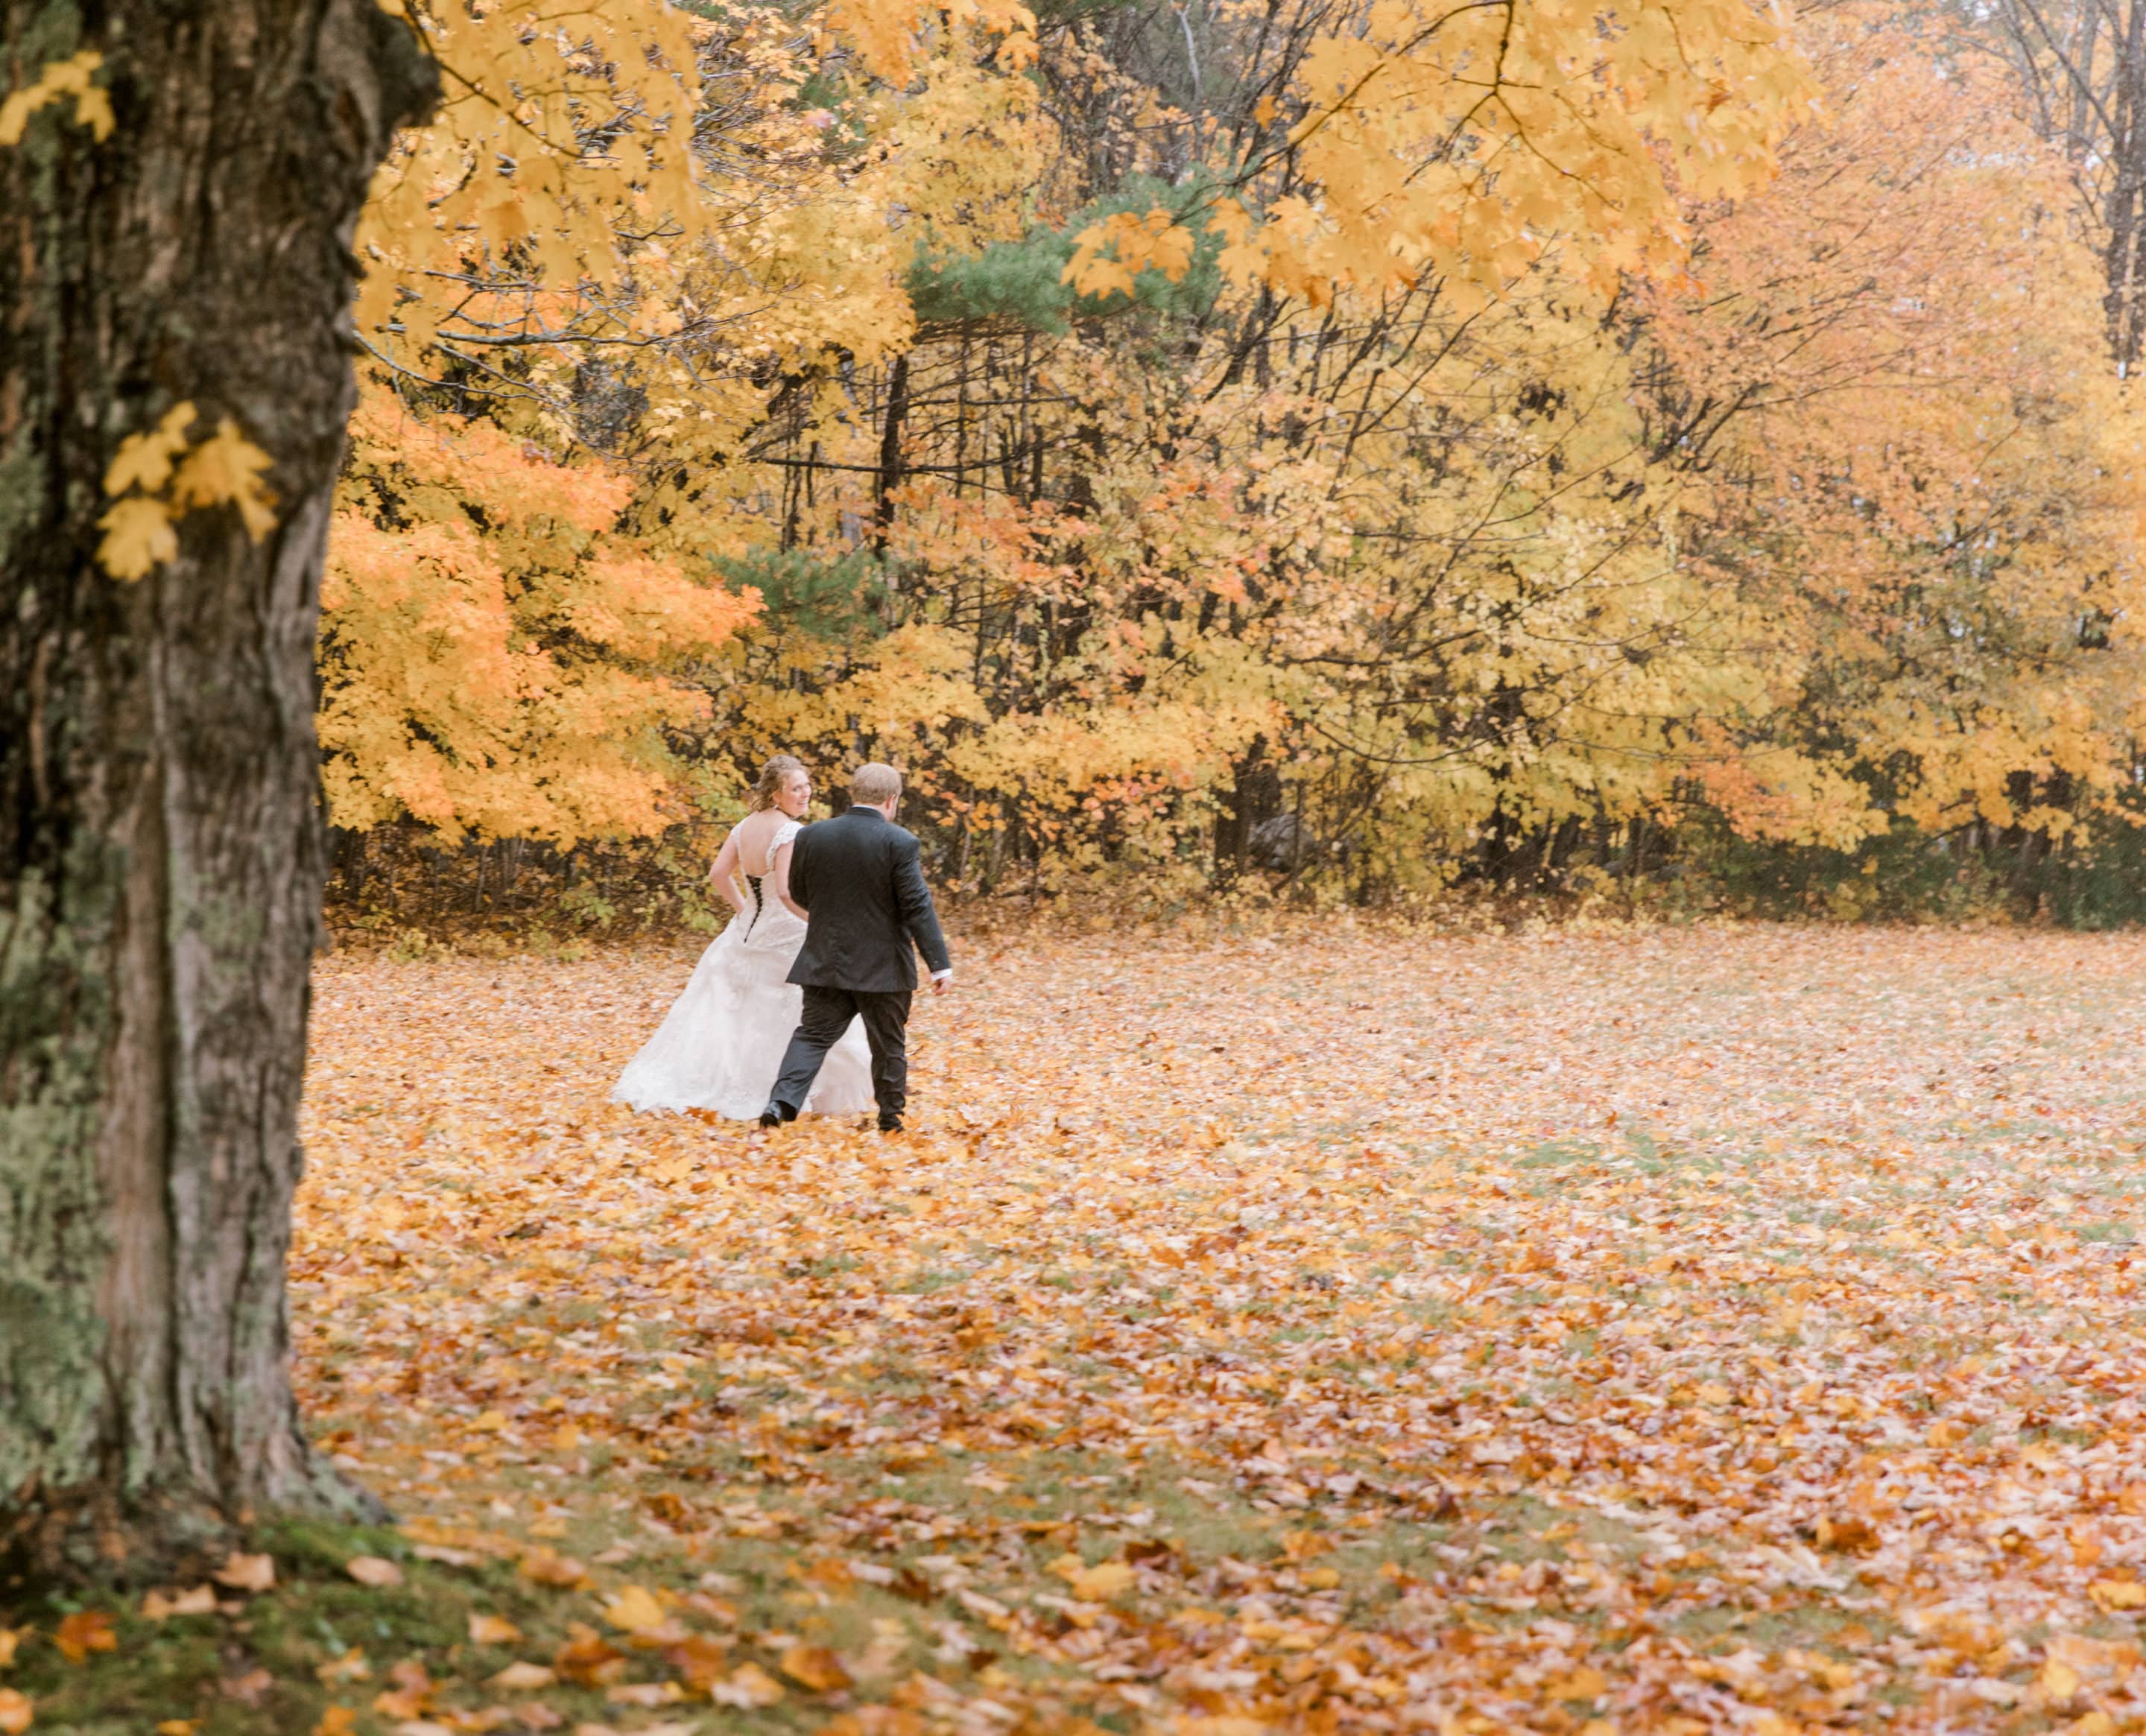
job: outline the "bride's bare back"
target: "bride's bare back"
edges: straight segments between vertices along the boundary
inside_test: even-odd
[[[748,815],[734,830],[732,836],[737,844],[739,864],[746,874],[756,878],[767,876],[776,866],[769,850],[776,836],[790,822],[789,816],[771,807]]]

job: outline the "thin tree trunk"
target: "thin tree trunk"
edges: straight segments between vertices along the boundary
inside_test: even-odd
[[[0,1554],[41,1574],[145,1576],[268,1509],[377,1511],[309,1451],[289,1389],[284,1264],[299,1159],[296,1120],[325,866],[313,720],[317,596],[330,499],[351,403],[352,224],[393,128],[430,102],[435,75],[405,27],[369,0],[0,0],[0,93],[34,86],[47,67],[92,53],[117,124],[99,141],[65,98],[35,112],[18,143],[0,146]],[[276,526],[256,542],[230,506],[199,506],[178,521],[177,555],[132,584],[107,576],[96,559],[107,471],[121,443],[190,401],[199,438],[227,417],[271,458]]]
[[[881,437],[877,479],[876,484],[872,546],[876,553],[885,553],[895,511],[891,495],[902,480],[902,439],[909,400],[910,357],[906,351],[896,357],[889,372],[886,416]]]

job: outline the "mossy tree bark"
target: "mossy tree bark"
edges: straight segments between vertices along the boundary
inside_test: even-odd
[[[407,28],[370,0],[0,0],[0,99],[82,52],[97,53],[117,125],[99,141],[66,97],[40,107],[0,157],[0,1553],[43,1575],[151,1574],[272,1509],[363,1512],[370,1499],[315,1459],[301,1432],[287,1375],[284,1261],[300,1158],[295,1125],[324,866],[313,716],[317,595],[332,491],[351,402],[352,227],[391,132],[432,100],[435,72]],[[277,527],[256,541],[230,506],[198,507],[177,521],[178,554],[135,583],[108,577],[96,560],[107,469],[122,441],[191,400],[208,428],[227,416],[272,459]]]

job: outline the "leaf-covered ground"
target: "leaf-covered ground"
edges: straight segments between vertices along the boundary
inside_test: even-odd
[[[331,959],[320,973],[295,1291],[302,1389],[321,1434],[404,1522],[367,1545],[402,1583],[360,1588],[329,1560],[303,1631],[287,1617],[268,1672],[294,1729],[334,1703],[331,1728],[938,1730],[1487,1730],[2116,1729],[2145,1719],[2146,1479],[2138,1385],[2146,1362],[2133,1263],[2146,1181],[2146,942],[2125,937],[1737,929],[1445,938],[1346,929],[1267,939],[1028,938],[971,942],[957,996],[920,1009],[919,1132],[891,1141],[846,1123],[760,1130],[625,1112],[604,1094],[685,976],[691,953],[659,950],[570,962]]]

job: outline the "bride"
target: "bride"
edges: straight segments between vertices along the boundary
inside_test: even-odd
[[[701,956],[688,983],[655,1033],[626,1069],[611,1096],[638,1110],[708,1110],[732,1120],[755,1120],[766,1105],[787,1043],[801,1015],[801,990],[785,980],[804,937],[806,923],[787,895],[791,848],[809,807],[813,786],[803,765],[793,756],[780,754],[766,761],[752,792],[751,813],[731,831],[710,870],[710,880],[737,914]],[[839,1115],[871,1111],[876,1105],[862,1020],[855,1020],[826,1057],[803,1112]]]

